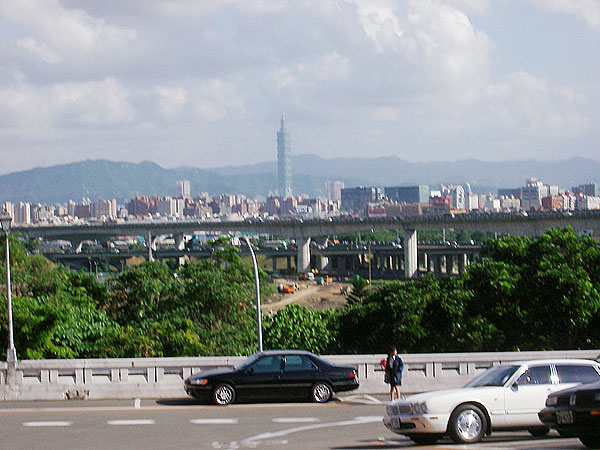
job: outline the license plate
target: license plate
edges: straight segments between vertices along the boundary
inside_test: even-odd
[[[399,419],[397,418],[392,418],[391,420],[391,424],[393,428],[399,429],[401,428],[401,424]]]
[[[573,411],[567,410],[569,411],[558,411],[556,412],[557,422],[559,424],[571,424],[574,422],[574,418]]]

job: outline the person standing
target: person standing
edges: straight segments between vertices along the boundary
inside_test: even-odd
[[[392,347],[389,352],[386,362],[385,375],[385,382],[390,384],[390,400],[399,399],[399,385],[401,385],[402,379],[402,375],[404,364],[397,352],[397,348]]]

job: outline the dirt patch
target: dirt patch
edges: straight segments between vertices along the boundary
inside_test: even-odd
[[[342,307],[346,305],[346,297],[342,292],[343,288],[348,289],[349,283],[332,282],[326,285],[319,285],[313,281],[298,281],[282,279],[277,279],[273,281],[276,285],[281,284],[297,284],[299,289],[294,294],[276,294],[264,299],[262,307],[263,311],[268,312],[275,312],[290,304],[296,304],[309,307],[316,310],[321,310],[338,307]]]

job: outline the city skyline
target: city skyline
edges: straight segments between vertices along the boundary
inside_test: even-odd
[[[453,161],[473,158],[489,161],[522,159],[557,160],[569,155],[597,158],[600,133],[600,46],[600,0],[533,0],[492,2],[488,0],[309,0],[305,2],[250,0],[213,0],[205,2],[166,0],[127,3],[80,0],[0,1],[1,58],[0,62],[1,174],[89,159],[136,162],[148,160],[170,168],[184,165],[208,168],[273,160],[272,128],[282,110],[294,124],[294,153],[329,157],[394,156],[411,161]]]

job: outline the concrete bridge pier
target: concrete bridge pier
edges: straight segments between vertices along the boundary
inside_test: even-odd
[[[296,241],[297,249],[298,253],[297,258],[297,264],[296,271],[299,273],[307,273],[311,271],[310,262],[310,246],[311,238],[297,238]]]
[[[415,279],[418,275],[418,269],[417,260],[418,256],[417,247],[417,229],[411,230],[405,230],[404,237],[404,247],[405,269],[405,279]]]
[[[438,279],[441,278],[442,270],[442,256],[440,255],[433,255],[434,276]]]
[[[454,272],[454,255],[450,254],[449,254],[445,256],[446,262],[446,274],[448,275],[452,275]]]
[[[78,254],[81,253],[82,249],[83,240],[79,239],[72,239],[70,240],[71,244],[73,250],[74,248],[74,253]]]
[[[320,272],[327,271],[330,267],[329,262],[329,258],[325,256],[321,255],[317,255],[317,268]]]
[[[155,260],[154,256],[154,252],[157,248],[156,243],[157,241],[157,237],[153,239],[152,233],[149,229],[148,231],[147,237],[148,259],[149,262],[154,262]]]
[[[178,234],[174,236],[175,244],[175,248],[180,251],[181,251],[185,250],[185,235],[183,234]]]
[[[458,271],[459,275],[462,275],[466,267],[468,262],[467,260],[467,256],[464,252],[463,254],[459,255],[458,260]]]

